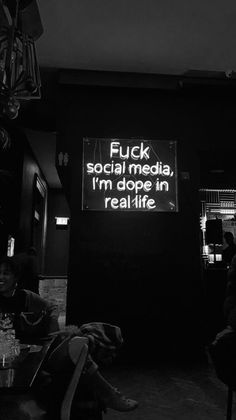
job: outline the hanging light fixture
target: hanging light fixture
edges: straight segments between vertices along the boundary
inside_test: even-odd
[[[22,19],[22,9],[20,9],[20,0],[10,0],[10,6],[5,4],[9,9],[10,23],[6,13],[3,4],[1,5],[2,21],[0,32],[0,112],[11,119],[17,118],[21,100],[39,99],[42,96],[40,91],[41,85],[39,67],[37,60],[34,38],[28,33],[23,31],[25,25]]]

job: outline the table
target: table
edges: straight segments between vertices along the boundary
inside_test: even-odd
[[[53,339],[50,338],[44,341],[39,341],[33,344],[25,345],[25,348],[22,348],[19,356],[18,356],[6,367],[0,367],[0,394],[6,393],[25,392],[30,391],[33,385],[37,375],[40,369],[41,368]]]

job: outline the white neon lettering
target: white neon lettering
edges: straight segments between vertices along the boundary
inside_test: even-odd
[[[142,160],[144,157],[147,161],[148,160],[150,156],[149,155],[150,151],[150,147],[148,146],[144,149],[143,150],[144,144],[145,143],[141,142],[140,153],[140,159]]]
[[[95,182],[95,178],[94,176],[92,180],[93,186],[93,190],[95,190],[96,186]]]
[[[122,160],[129,159],[129,156],[130,150],[129,146],[127,146],[126,151],[127,152],[123,154],[122,151],[122,147],[120,147],[119,154],[119,156]]]
[[[155,202],[155,200],[151,199],[150,198],[147,202],[147,208],[150,209],[154,209],[156,207]]]
[[[150,169],[151,176],[152,175],[161,175],[162,173],[162,162],[157,162],[156,165],[152,165]]]
[[[120,199],[116,198],[106,197],[104,201],[105,201],[105,208],[118,209],[118,208],[123,209],[137,208],[138,209],[144,209],[146,208],[151,210],[155,208],[156,207],[155,200],[153,199],[149,199],[147,195],[142,196],[141,194],[137,194],[132,200],[130,194],[125,197],[121,197]]]
[[[149,196],[145,195],[142,197],[142,201],[144,208],[145,206],[145,202],[147,201],[148,197]]]
[[[131,191],[134,189],[135,185],[134,181],[130,180],[129,179],[126,183],[126,188]],[[124,179],[125,181],[125,178]]]
[[[169,189],[169,183],[166,181],[162,181],[160,184],[160,190],[163,191],[163,189],[166,191],[170,190]]]
[[[163,189],[166,191],[170,190],[169,189],[169,183],[166,181],[162,181],[160,182],[158,177],[155,184],[156,186],[156,191],[163,191]]]
[[[93,173],[93,163],[87,163],[87,172],[88,174]]]
[[[138,191],[143,189],[143,182],[141,181],[136,181],[135,186],[135,192],[138,193]]]
[[[118,153],[119,153],[119,148],[120,142],[111,142],[110,149],[110,158],[111,158]],[[118,146],[118,150],[117,148]]]
[[[135,160],[139,159],[139,154],[137,155],[134,154],[135,150],[139,150],[139,146],[134,146],[131,150],[131,158]]]
[[[107,208],[108,207],[108,203],[111,199],[111,197],[105,197],[105,208]]]
[[[103,168],[101,164],[102,163],[99,163],[95,164],[94,168],[94,172],[98,174],[101,174],[103,170]]]
[[[120,175],[125,172],[123,170],[122,168],[124,167],[119,163],[116,163],[115,166],[115,172],[114,170],[115,175]],[[125,163],[124,161],[123,163]]]
[[[142,171],[143,175],[148,175],[150,172],[150,166],[146,164],[142,167]]]
[[[108,163],[104,165],[104,173],[109,175],[110,173],[111,175],[111,167],[112,165]],[[106,168],[108,168],[109,166],[110,170]]]
[[[117,209],[119,206],[119,200],[116,198],[112,198],[111,201],[111,207],[115,209]]]
[[[114,140],[109,143],[110,158],[105,159],[105,154],[97,161],[92,161],[84,163],[84,167],[90,187],[91,193],[99,192],[101,198],[103,202],[103,208],[111,210],[124,209],[129,209],[152,210],[158,207],[162,210],[162,200],[160,205],[156,202],[158,197],[162,197],[160,200],[168,196],[168,192],[172,187],[172,180],[170,180],[175,174],[170,165],[162,162],[155,159],[156,154],[152,152],[151,147],[147,146],[147,141],[137,142],[132,146],[130,142],[128,145],[123,141]],[[113,197],[106,197],[109,193]]]
[[[152,186],[152,182],[150,181],[145,181],[143,185],[143,188],[145,192],[147,192],[151,190]]]
[[[156,162],[156,164],[151,166],[147,164],[141,165],[143,164],[130,163],[127,167],[128,174],[133,175],[142,175],[146,176],[150,174],[151,175],[159,175],[163,176],[172,177],[174,174],[169,165],[163,165],[162,162]],[[94,165],[93,163],[86,163],[87,170],[87,174],[91,174],[94,173],[99,174],[103,173],[107,175],[111,175],[113,174],[117,175],[121,175],[126,173],[126,162],[119,163],[115,163],[112,160],[111,163],[107,163],[103,164],[99,162]]]
[[[104,190],[107,191],[105,190],[110,189],[111,191],[112,187],[112,181],[110,180],[100,180],[99,183],[99,190],[102,190],[104,185]]]
[[[159,164],[157,161],[156,165],[152,165],[150,168],[150,174],[153,175],[158,175],[159,173]]]
[[[140,146],[133,146],[131,149],[129,145],[124,147],[120,146],[120,142],[116,142],[111,142],[110,147],[110,159],[114,156],[118,157],[117,156],[123,160],[128,159],[130,157],[135,160],[141,159],[140,160],[146,159],[147,161],[150,157],[149,155],[150,153],[150,146],[144,147],[144,143],[142,141]]]
[[[136,175],[138,171],[139,176],[142,172],[142,168],[141,164],[129,164],[129,173],[132,174],[132,171],[134,175]]]
[[[128,204],[127,205],[127,200],[125,198],[121,198],[120,201],[120,208],[122,208],[126,209]]]
[[[123,178],[123,179],[117,182],[117,190],[120,191],[124,191],[125,189],[125,178]]]
[[[170,171],[170,166],[168,165],[164,165],[163,170],[163,175],[168,176],[170,176],[171,170]]]

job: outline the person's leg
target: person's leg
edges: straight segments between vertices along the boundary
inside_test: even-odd
[[[42,409],[37,403],[34,399],[27,399],[21,403],[19,407],[20,407],[20,412],[22,412],[22,416],[24,413],[27,417],[28,414],[30,420],[45,420],[47,416],[47,414],[46,410]]]
[[[35,400],[28,395],[1,395],[0,414],[0,419],[3,420],[46,420],[46,411],[39,406]]]
[[[107,408],[111,408],[117,411],[130,411],[135,409],[138,405],[137,401],[126,397],[117,389],[110,384],[97,369],[92,375],[87,375],[87,382],[90,383],[96,393],[97,396],[103,403]]]
[[[111,408],[118,411],[129,411],[134,409],[138,406],[138,402],[132,399],[128,399],[123,395],[107,381],[99,371],[98,367],[89,354],[88,359],[84,370],[83,379],[90,388],[94,391],[96,395],[107,408]],[[68,353],[71,360],[75,365],[78,360],[78,356],[80,352],[81,346],[81,337],[73,337],[68,344]]]

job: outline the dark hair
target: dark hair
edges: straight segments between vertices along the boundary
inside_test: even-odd
[[[4,256],[0,258],[0,266],[4,264],[7,268],[9,268],[12,273],[17,277],[19,276],[19,267],[14,258],[15,257]]]
[[[233,241],[234,240],[234,236],[232,232],[228,231],[224,233],[224,238],[227,240],[232,240]]]

